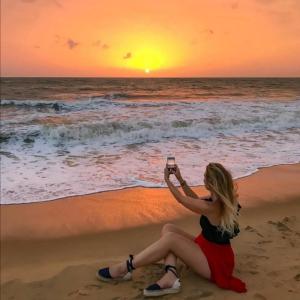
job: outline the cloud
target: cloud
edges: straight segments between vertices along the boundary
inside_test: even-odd
[[[111,47],[107,44],[105,43],[100,42],[102,41],[100,40],[98,40],[92,43],[94,44],[91,44],[95,47],[100,47],[104,50],[106,50]]]
[[[56,0],[52,0],[51,2],[52,2],[57,6],[61,8],[63,7],[61,3]]]
[[[213,33],[215,33],[213,29],[209,28],[205,29],[204,29],[200,31],[200,33],[206,35],[207,36],[211,36],[215,34]]]
[[[61,37],[60,35],[56,34],[54,36],[54,41],[57,45],[58,44],[60,43],[62,38]]]
[[[231,7],[234,11],[234,9],[238,9],[239,5],[239,2],[237,1],[231,4]]]
[[[193,46],[198,44],[198,40],[197,39],[193,39],[189,42],[191,43],[189,44]]]
[[[57,0],[44,0],[44,2],[52,3],[52,4],[56,5],[56,6],[61,8],[63,7],[61,3]],[[20,0],[21,2],[26,3],[34,3],[38,1],[36,0]]]
[[[98,40],[94,42],[93,43],[92,45],[96,47],[102,46],[100,45],[102,44],[101,40]]]
[[[127,52],[126,55],[123,56],[123,59],[128,59],[132,58],[132,53],[131,52]]]
[[[103,44],[102,46],[102,50],[103,48],[105,50],[110,48],[110,46],[106,44]]]
[[[79,43],[69,38],[67,41],[67,46],[70,48],[68,49],[73,49],[79,45]]]
[[[80,43],[70,38],[64,37],[58,34],[55,34],[54,37],[54,43],[64,47],[66,46],[71,50],[77,47]]]
[[[201,35],[200,40],[202,40],[204,36],[204,38],[207,39],[211,37],[215,34],[214,30],[210,28],[206,28],[208,29],[196,30],[198,37],[196,36],[189,41],[189,45],[191,46],[195,46],[199,44],[199,35],[200,37]]]
[[[277,0],[255,0],[258,2],[262,4],[274,4],[272,3],[277,2]]]
[[[38,49],[42,48],[38,45],[34,45],[34,48]]]

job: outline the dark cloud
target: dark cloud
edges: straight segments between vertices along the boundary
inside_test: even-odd
[[[38,49],[42,48],[38,45],[34,45],[34,48]]]
[[[233,3],[232,2],[231,7],[233,9],[238,9],[239,7],[239,2],[237,1]]]
[[[211,37],[215,34],[214,30],[210,28],[206,28],[208,29],[204,29],[200,30],[199,28],[196,32],[197,32],[198,37],[198,39],[196,35],[193,39],[192,38],[189,42],[189,43],[191,46],[195,46],[199,44],[199,36],[201,36],[200,40],[202,40],[204,35],[205,39],[209,39]]]
[[[53,3],[57,6],[61,8],[63,7],[61,3],[60,2],[56,0],[52,0]]]
[[[93,43],[92,45],[96,47],[98,47],[102,45],[102,44],[101,40],[98,40],[94,42]]]
[[[61,36],[57,34],[55,34],[54,38],[54,42],[57,44],[61,42]]]
[[[94,44],[91,44],[95,47],[100,47],[104,50],[108,49],[109,47],[109,45],[105,43],[102,43],[101,40],[98,40],[92,43]]]
[[[58,7],[62,8],[63,7],[61,3],[57,0],[43,0],[46,2],[51,3],[57,6]],[[34,3],[38,1],[39,0],[20,0],[21,2],[26,3]]]
[[[103,48],[105,50],[110,48],[110,46],[106,44],[103,44],[102,46],[102,50]]]
[[[79,42],[76,41],[70,38],[64,37],[58,34],[55,34],[54,37],[54,43],[64,47],[66,46],[71,50],[75,48],[79,45]]]
[[[214,33],[215,33],[213,29],[209,28],[205,29],[204,29],[199,32],[202,34],[204,34],[208,36],[214,35]]]
[[[79,43],[69,38],[67,41],[67,46],[70,48],[68,49],[73,49],[79,45]]]
[[[263,4],[272,4],[278,1],[276,0],[256,0],[256,2]]]
[[[126,55],[123,56],[123,59],[128,59],[132,58],[132,53],[131,52],[127,52]]]
[[[194,46],[198,44],[198,40],[197,39],[193,39],[190,41],[190,45]]]
[[[257,10],[258,12],[271,17],[274,21],[281,25],[285,25],[288,24],[292,25],[294,23],[295,25],[295,19],[299,19],[300,5],[300,1],[298,0],[256,0],[257,5],[258,3],[258,8]]]

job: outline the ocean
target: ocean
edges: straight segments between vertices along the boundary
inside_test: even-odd
[[[163,172],[167,156],[175,156],[184,178],[192,186],[203,184],[203,175],[206,165],[210,162],[220,162],[232,172],[235,179],[256,172],[259,167],[300,162],[300,78],[93,78],[1,78],[1,204],[24,203],[50,200],[70,196],[137,186],[154,187],[164,187]]]

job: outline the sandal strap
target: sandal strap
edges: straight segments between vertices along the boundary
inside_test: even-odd
[[[136,268],[134,267],[132,262],[134,257],[133,256],[131,253],[129,256],[129,258],[126,262],[128,272],[131,272]]]
[[[171,271],[169,272],[172,272],[178,279],[179,277],[178,276],[176,267],[172,265],[166,265],[165,268],[165,272]]]

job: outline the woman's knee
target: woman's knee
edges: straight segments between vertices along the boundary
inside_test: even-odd
[[[182,235],[181,237],[178,233],[175,232],[169,231],[165,233],[164,234],[161,238],[166,243],[170,245],[170,246],[174,243],[176,243],[182,239]]]
[[[162,236],[166,234],[166,233],[173,232],[174,232],[175,225],[171,224],[172,223],[168,223],[164,225],[163,226],[161,232],[161,234]]]

